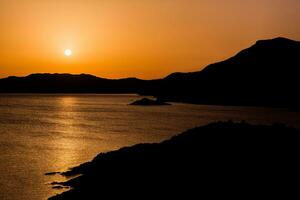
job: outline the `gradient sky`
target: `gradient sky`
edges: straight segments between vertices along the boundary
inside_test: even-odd
[[[179,71],[183,72],[200,70],[208,64],[228,58],[240,50],[249,46],[257,40],[281,36],[293,39],[300,40],[300,0],[0,0],[0,77],[15,75],[21,76],[39,72],[78,73],[88,73],[107,78],[136,77],[147,79],[163,77],[172,72]],[[70,57],[64,56],[64,50],[68,48],[72,49],[74,54]]]

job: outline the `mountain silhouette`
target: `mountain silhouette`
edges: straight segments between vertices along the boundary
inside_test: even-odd
[[[224,61],[210,65],[199,72],[189,73],[175,73],[170,75],[156,83],[157,87],[150,92],[156,96],[162,98],[166,101],[180,101],[193,103],[216,104],[247,105],[256,105],[279,106],[293,105],[299,103],[299,98],[298,89],[300,85],[300,81],[299,77],[300,73],[300,42],[295,41],[283,38],[275,38],[277,39],[259,41],[251,47],[240,52],[235,56]]]
[[[144,95],[151,95],[156,97],[161,101],[172,101],[207,104],[238,105],[273,106],[279,106],[299,108],[300,96],[298,90],[300,83],[300,42],[284,38],[277,38],[269,40],[261,40],[257,42],[249,48],[243,50],[233,57],[221,62],[209,65],[201,71],[188,73],[174,73],[162,79],[152,80],[147,81],[134,78],[112,80],[100,78],[90,75],[83,74],[79,75],[61,74],[35,74],[24,77],[11,77],[0,79],[0,92],[8,92],[69,93],[136,93]]]
[[[136,93],[142,86],[143,81],[135,78],[117,79],[116,80],[110,79],[98,78],[98,77],[86,74],[75,75],[69,74],[32,74],[28,76],[24,77],[11,77],[0,79],[0,92],[4,92],[9,93],[13,92],[22,93]]]

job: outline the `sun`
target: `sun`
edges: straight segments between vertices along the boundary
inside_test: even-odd
[[[72,55],[72,50],[68,49],[67,48],[64,52],[65,56],[69,57],[70,56]]]

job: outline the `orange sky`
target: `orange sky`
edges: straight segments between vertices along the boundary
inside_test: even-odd
[[[0,0],[0,77],[15,75],[20,76],[38,72],[79,73],[88,73],[107,78],[136,77],[147,79],[163,77],[174,71],[193,71],[200,70],[208,64],[225,59],[260,39],[282,36],[300,40],[300,28],[299,24],[300,14],[300,0],[294,0]],[[73,50],[73,55],[69,57],[64,56],[64,50],[69,48]]]

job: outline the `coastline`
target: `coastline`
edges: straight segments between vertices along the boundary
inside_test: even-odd
[[[122,148],[118,150],[99,154],[90,162],[84,163],[60,174],[67,177],[78,176],[62,183],[54,183],[55,186],[68,187],[72,189],[59,195],[49,198],[50,200],[67,199],[100,199],[108,196],[116,197],[122,193],[122,197],[138,197],[138,194],[146,194],[153,197],[161,195],[172,197],[183,194],[199,197],[210,191],[226,191],[230,193],[239,190],[247,192],[256,192],[251,186],[255,182],[257,188],[266,184],[271,185],[282,185],[290,175],[296,176],[299,165],[296,159],[300,152],[300,135],[299,130],[280,124],[275,124],[271,126],[263,125],[251,125],[245,122],[237,123],[230,122],[218,122],[189,130],[161,143],[143,144]]]

